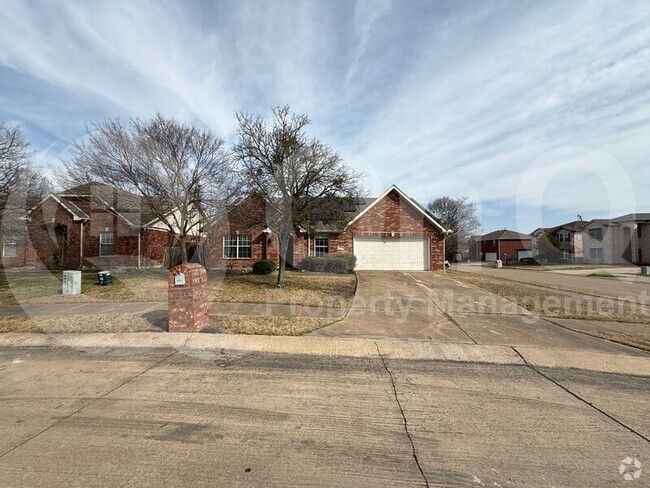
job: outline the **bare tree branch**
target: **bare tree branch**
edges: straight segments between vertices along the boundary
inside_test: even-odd
[[[363,175],[350,169],[335,151],[316,139],[308,137],[305,130],[311,122],[306,115],[292,113],[289,106],[273,108],[272,126],[268,126],[262,117],[238,112],[238,140],[233,149],[236,160],[241,164],[244,176],[251,190],[263,200],[267,209],[265,222],[278,236],[280,251],[280,263],[277,283],[282,284],[286,262],[288,246],[292,231],[297,233],[300,228],[311,229],[319,222],[330,224],[341,221],[343,217],[343,200],[356,198],[362,193],[360,183]]]

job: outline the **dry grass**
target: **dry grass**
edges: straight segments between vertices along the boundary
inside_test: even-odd
[[[219,329],[226,333],[252,335],[295,336],[299,336],[330,324],[331,320],[312,318],[290,318],[266,316],[262,317],[244,316],[212,316],[211,319]]]
[[[612,341],[650,351],[650,337],[638,334],[611,331],[581,331],[587,334],[597,337]]]
[[[288,272],[285,276],[284,284],[280,288],[275,284],[277,277],[276,273],[261,276],[234,271],[227,273],[211,272],[209,276],[211,295],[212,301],[237,302],[274,303],[309,305],[339,308],[348,307],[354,295],[356,287],[356,277],[352,275],[342,275],[322,273]]]
[[[130,332],[162,332],[166,327],[166,319],[154,320],[131,314],[99,314],[93,315],[41,316],[35,317],[20,316],[16,317],[0,317],[0,333],[13,332],[56,333],[107,333]]]
[[[96,273],[82,273],[82,294],[73,296],[62,296],[61,291],[61,273],[45,271],[6,271],[6,279],[0,273],[0,305],[99,302],[117,302],[121,301],[140,302],[167,301],[167,271],[163,269],[139,271],[113,271],[114,285],[102,287],[96,285]],[[281,303],[346,308],[352,300],[356,286],[356,279],[354,275],[338,275],[319,273],[287,272],[282,288],[275,285],[276,274],[258,276],[238,271],[210,271],[208,278],[211,299],[215,301],[236,302]]]
[[[454,278],[469,284],[479,287],[513,302],[520,306],[541,317],[575,319],[622,322],[648,324],[650,320],[650,312],[645,306],[608,298],[602,298],[516,282],[501,278],[477,275],[472,273],[453,272]]]

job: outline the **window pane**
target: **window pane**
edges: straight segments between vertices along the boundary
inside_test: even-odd
[[[17,256],[17,243],[16,239],[12,238],[6,238],[3,242],[2,257],[13,258]]]
[[[329,250],[329,240],[328,236],[316,236],[315,241],[315,255],[318,257],[327,255]]]

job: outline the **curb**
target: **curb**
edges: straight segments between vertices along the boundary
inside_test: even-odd
[[[235,351],[241,353],[259,353],[352,358],[380,358],[379,354],[390,360],[418,360],[524,366],[528,363],[541,368],[565,368],[607,373],[641,376],[650,376],[650,357],[619,355],[578,350],[517,347],[517,351],[508,346],[502,346],[391,340],[381,339],[334,338],[318,336],[256,336],[221,334],[161,333],[142,333],[72,334],[48,334],[6,333],[0,335],[0,348],[35,348],[39,347],[87,349],[177,349],[181,351]]]

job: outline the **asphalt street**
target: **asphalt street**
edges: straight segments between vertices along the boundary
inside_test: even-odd
[[[9,487],[76,486],[167,487],[208,486],[441,486],[602,487],[609,486],[645,486],[645,471],[636,485],[625,482],[618,468],[628,456],[650,466],[650,377],[533,366],[514,361],[506,363],[400,359],[395,354],[380,354],[380,344],[375,355],[363,357],[341,354],[272,353],[231,348],[208,349],[89,347],[0,348],[0,485]],[[316,343],[336,339],[312,338]]]

